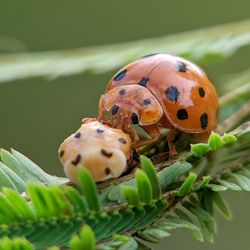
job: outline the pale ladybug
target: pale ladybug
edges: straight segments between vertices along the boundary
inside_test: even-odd
[[[99,112],[98,119],[108,123],[113,127],[121,129],[130,135],[132,139],[134,149],[157,140],[160,134],[158,129],[162,127],[170,129],[168,136],[168,143],[170,151],[170,156],[174,156],[175,150],[173,143],[174,138],[177,131],[196,134],[203,139],[208,137],[211,132],[217,125],[218,100],[216,90],[202,69],[193,63],[180,57],[163,54],[156,54],[146,56],[131,63],[122,68],[109,82],[105,94],[101,96],[99,103]],[[148,133],[151,138],[146,140],[140,140],[134,129],[132,128],[132,124],[138,124]],[[107,116],[105,112],[109,112],[111,116]]]
[[[105,180],[118,177],[127,170],[127,161],[130,161],[131,157],[131,138],[121,130],[112,128],[99,122],[94,119],[85,118],[81,127],[73,134],[66,139],[61,145],[59,149],[59,156],[66,175],[72,183],[78,184],[78,170],[79,166],[84,166],[89,170],[96,182],[104,181]]]

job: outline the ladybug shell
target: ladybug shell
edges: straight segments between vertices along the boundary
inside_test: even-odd
[[[132,114],[136,114],[138,118],[139,125],[144,126],[154,124],[160,120],[163,114],[163,111],[161,106],[157,99],[152,94],[148,89],[143,87],[139,85],[125,85],[127,86],[122,86],[114,88],[107,92],[102,98],[102,102],[103,108],[107,111],[111,111],[114,104],[120,107],[119,118],[119,124],[125,123],[131,119]]]
[[[182,131],[190,133],[201,133],[210,131],[216,127],[217,125],[218,98],[214,87],[202,69],[189,61],[182,58],[165,54],[158,54],[144,57],[129,64],[120,70],[109,82],[107,88],[107,92],[110,90],[119,86],[130,85],[139,85],[145,87],[154,95],[161,105],[167,119],[172,126]]]
[[[72,182],[76,184],[78,183],[78,167],[81,165],[88,169],[96,182],[103,181],[107,179],[119,177],[127,168],[127,160],[130,160],[131,154],[131,141],[130,137],[119,129],[114,129],[97,121],[92,121],[83,124],[76,132],[63,141],[59,149],[59,154],[60,160],[64,168],[65,173]]]

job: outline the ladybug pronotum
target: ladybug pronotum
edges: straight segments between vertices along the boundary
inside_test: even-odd
[[[165,54],[156,54],[143,57],[125,66],[112,78],[108,84],[105,94],[101,96],[99,103],[99,112],[98,119],[108,123],[113,127],[121,129],[126,133],[130,134],[133,143],[133,147],[137,148],[155,141],[160,136],[159,128],[166,128],[170,129],[168,136],[168,143],[170,151],[170,156],[174,156],[175,150],[173,143],[174,138],[177,131],[195,134],[202,138],[207,138],[212,130],[216,128],[217,124],[218,100],[216,90],[202,69],[193,63],[182,58]],[[140,140],[136,132],[132,127],[132,124],[137,124],[143,128],[151,138],[146,140]],[[105,114],[110,111],[111,117]]]
[[[112,128],[92,119],[85,118],[81,127],[73,134],[66,139],[61,145],[59,149],[59,157],[64,169],[66,176],[74,183],[78,184],[78,170],[79,166],[84,166],[89,170],[96,182],[104,181],[105,180],[118,177],[127,170],[127,161],[129,161],[131,157],[131,138],[121,130]]]

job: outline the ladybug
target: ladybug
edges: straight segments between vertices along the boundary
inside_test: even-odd
[[[132,155],[131,148],[131,140],[129,136],[121,130],[112,128],[111,127],[93,119],[85,118],[81,127],[64,141],[59,148],[59,157],[64,169],[66,175],[72,183],[78,184],[78,170],[79,166],[83,166],[87,168],[92,175],[95,182],[103,181],[109,179],[118,177],[127,170],[127,161],[130,161]]]
[[[127,65],[117,72],[109,82],[105,94],[101,96],[99,103],[99,110],[98,119],[108,123],[113,127],[121,129],[130,135],[132,139],[134,149],[153,142],[158,139],[160,134],[159,128],[166,128],[170,129],[167,137],[171,156],[175,155],[175,150],[173,142],[177,133],[180,131],[187,133],[196,134],[203,139],[207,139],[212,130],[216,128],[217,124],[218,100],[217,94],[215,88],[202,69],[193,63],[183,58],[166,54],[155,54],[146,56]],[[140,140],[138,134],[132,127],[133,124],[137,124],[145,130],[151,139]],[[108,117],[107,112],[110,114]]]

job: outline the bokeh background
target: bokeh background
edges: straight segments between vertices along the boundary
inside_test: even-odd
[[[115,43],[165,35],[244,19],[250,17],[250,0],[224,1],[204,1],[198,0],[180,1],[160,0],[156,1],[136,0],[119,1],[115,0],[97,1],[83,1],[78,0],[70,1],[57,0],[29,1],[8,1],[0,0],[0,52],[7,53],[57,50]],[[26,155],[48,172],[60,175],[64,175],[57,158],[57,149],[63,139],[79,127],[82,117],[92,117],[96,115],[99,96],[103,91],[107,82],[115,72],[111,72],[95,75],[88,73],[54,79],[34,78],[3,83],[0,84],[0,147],[8,149],[12,147]],[[158,245],[154,245],[153,249],[191,249],[232,250],[237,248],[243,250],[250,248],[250,242],[248,226],[250,219],[249,214],[250,196],[246,194],[227,193],[225,196],[231,205],[234,214],[233,221],[229,222],[218,216],[218,233],[214,244],[206,243],[197,243],[187,232],[177,231],[168,239]],[[226,62],[222,62],[207,66],[205,69],[215,82],[220,82],[225,75],[240,72],[250,66],[250,46],[241,49]]]

